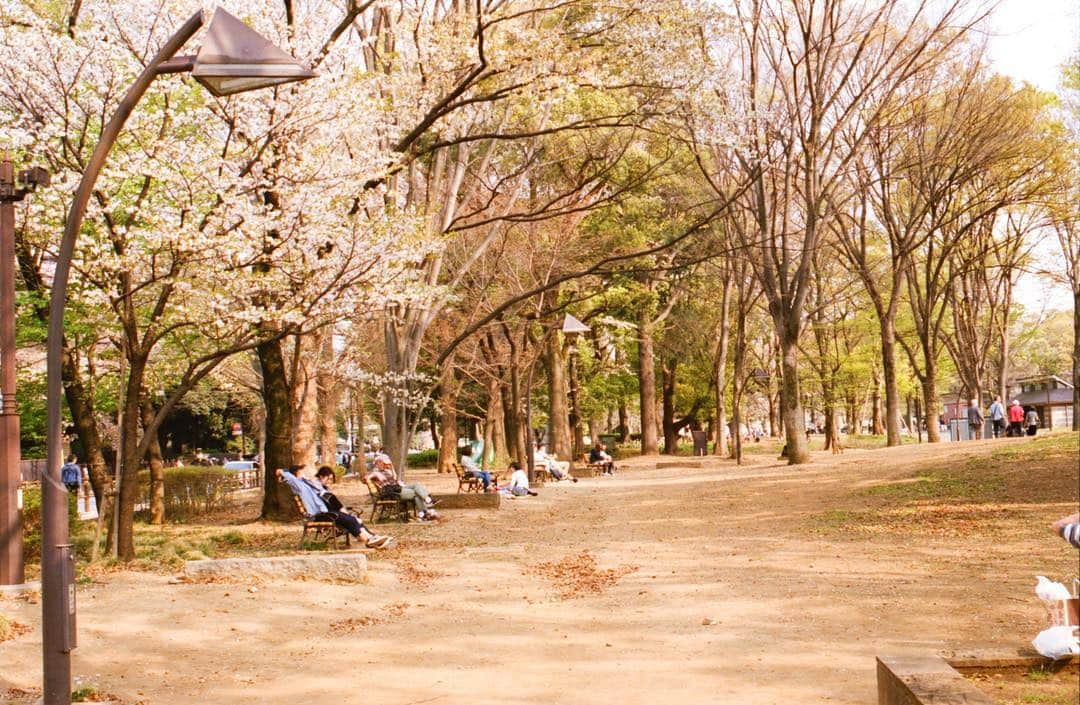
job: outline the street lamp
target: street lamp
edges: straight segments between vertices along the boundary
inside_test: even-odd
[[[61,439],[61,365],[63,325],[68,281],[76,241],[94,184],[115,141],[134,108],[158,74],[188,72],[217,97],[277,85],[314,77],[314,73],[219,7],[212,16],[203,47],[193,56],[173,57],[205,23],[204,11],[196,12],[169,38],[132,84],[106,125],[75,192],[57,257],[51,293],[47,345],[47,468],[42,484],[42,635],[43,643],[44,705],[69,705],[71,694],[70,652],[75,646],[74,551],[69,541],[65,491],[60,483]]]
[[[16,178],[11,159],[6,154],[0,163],[0,356],[2,405],[0,409],[0,538],[0,585],[19,590],[24,583],[23,544],[21,513],[18,491],[21,482],[20,461],[20,422],[16,401],[15,274],[14,205],[39,186],[49,185],[49,175],[44,169],[37,167],[21,171]]]

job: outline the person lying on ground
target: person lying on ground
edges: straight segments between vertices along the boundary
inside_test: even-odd
[[[1060,536],[1076,548],[1080,548],[1080,513],[1076,513],[1058,520],[1052,525],[1052,529]]]
[[[537,468],[544,468],[556,481],[571,480],[575,483],[579,481],[569,473],[569,463],[565,461],[559,461],[553,456],[546,454],[546,446],[540,445],[534,450],[534,463]]]
[[[606,451],[607,446],[599,441],[589,453],[589,460],[590,464],[602,466],[603,473],[609,475],[614,473],[616,469],[613,459]]]
[[[331,521],[357,539],[364,541],[367,547],[381,549],[390,545],[394,540],[388,536],[375,534],[368,529],[359,518],[347,512],[339,500],[325,489],[320,494],[315,487],[316,483],[308,481],[303,476],[303,465],[294,465],[288,470],[279,468],[275,472],[280,481],[284,481],[300,499],[306,513],[314,520]],[[331,502],[338,509],[331,509],[322,495],[328,495],[333,498]]]
[[[515,461],[510,463],[508,469],[511,473],[509,483],[501,489],[513,496],[537,496],[538,493],[530,489],[528,477],[524,470],[521,468],[520,464]]]
[[[418,483],[406,484],[400,483],[392,466],[387,464],[376,461],[374,469],[365,476],[365,481],[371,481],[378,489],[380,499],[391,499],[397,496],[404,500],[413,502],[416,509],[417,516],[420,521],[432,521],[439,519],[441,515],[431,508],[436,504],[424,486]]]
[[[461,465],[465,475],[477,478],[482,481],[484,492],[491,492],[492,481],[492,477],[490,473],[480,468],[472,458],[468,448],[460,448],[460,455]]]

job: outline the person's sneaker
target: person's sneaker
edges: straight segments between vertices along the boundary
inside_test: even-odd
[[[387,547],[393,540],[388,536],[383,535],[381,536],[374,536],[366,542],[366,546],[370,548],[381,549]]]
[[[528,492],[529,497],[530,496],[538,496],[538,493],[534,491],[530,490]]]
[[[578,482],[578,478],[574,477],[572,478],[571,478],[573,483],[577,483]]]

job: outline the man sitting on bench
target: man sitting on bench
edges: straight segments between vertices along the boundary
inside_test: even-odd
[[[436,504],[424,486],[418,483],[408,484],[402,484],[398,480],[392,464],[388,457],[384,459],[377,456],[375,460],[373,470],[365,476],[365,480],[370,481],[378,488],[380,499],[397,495],[404,500],[413,502],[416,508],[417,518],[421,521],[433,521],[441,517],[432,507]]]
[[[314,483],[302,477],[303,465],[294,465],[289,470],[277,469],[276,474],[279,479],[287,484],[299,498],[309,516],[315,520],[332,520],[339,527],[358,540],[364,540],[366,547],[381,549],[390,545],[394,541],[390,536],[376,535],[369,531],[359,518],[347,512],[342,504],[333,494],[326,490],[319,491]],[[331,509],[326,500],[338,508]]]
[[[606,445],[598,441],[589,454],[589,463],[601,467],[603,474],[609,475],[613,474],[616,469],[613,459],[606,451]]]
[[[571,480],[575,483],[579,481],[569,473],[569,463],[565,461],[559,461],[557,458],[546,453],[546,446],[540,445],[535,447],[534,456],[534,467],[546,469],[553,479],[560,481],[567,479]]]

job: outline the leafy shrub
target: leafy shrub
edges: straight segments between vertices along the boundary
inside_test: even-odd
[[[432,449],[408,454],[408,466],[415,468],[428,468],[435,467],[438,461],[439,450],[435,449]]]
[[[231,473],[220,467],[205,467],[191,466],[165,468],[164,492],[165,514],[168,521],[182,522],[218,512],[224,504],[224,498],[235,478],[235,473]],[[144,471],[139,474],[140,496],[143,504],[149,504],[149,471]]]
[[[41,488],[39,483],[27,483],[22,486],[23,501],[21,515],[23,530],[23,554],[25,563],[40,563],[40,558],[42,513],[41,509]],[[78,514],[75,495],[69,492],[68,513],[69,526],[73,530],[77,526]]]

